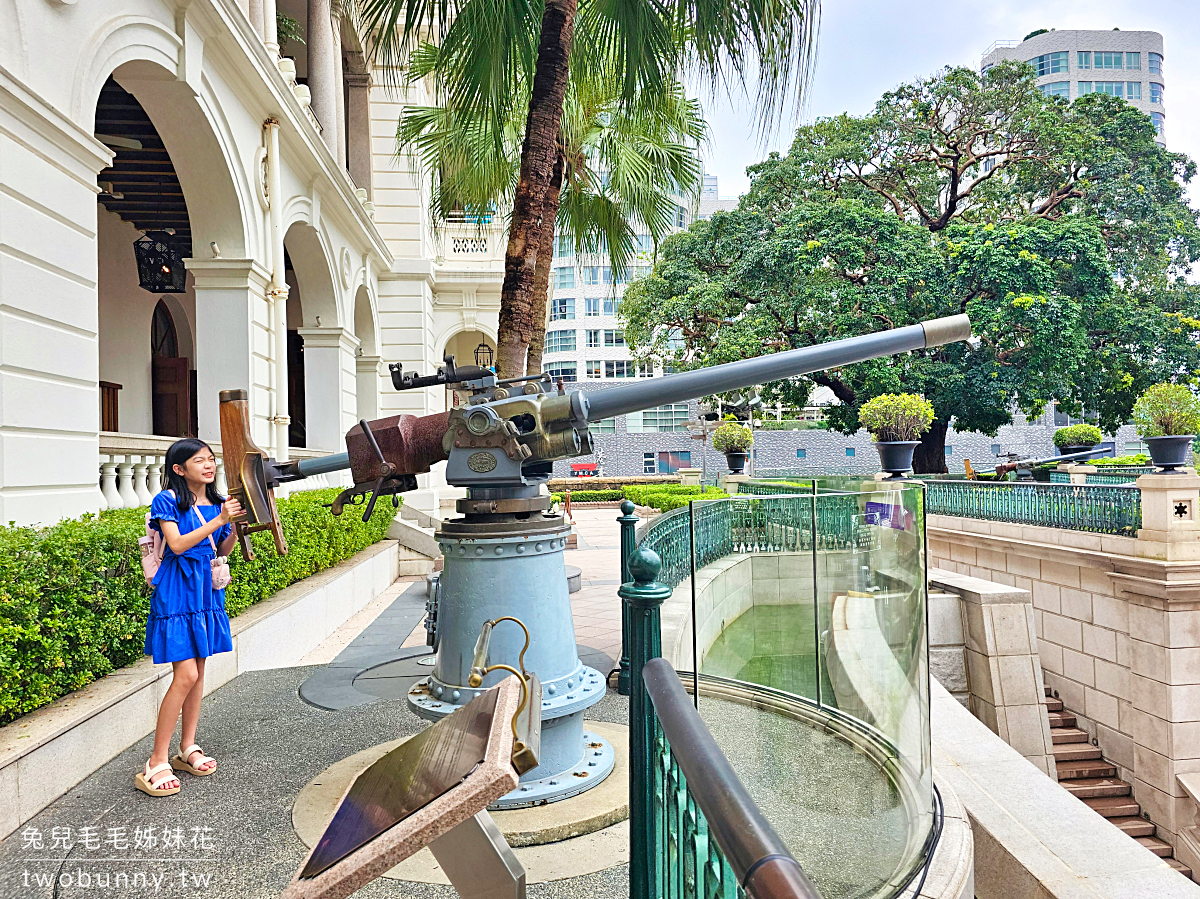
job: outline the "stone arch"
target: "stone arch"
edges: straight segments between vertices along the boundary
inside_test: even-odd
[[[204,258],[211,256],[210,244],[215,242],[224,258],[245,258],[253,254],[256,242],[250,214],[254,201],[228,124],[210,86],[200,70],[181,81],[177,73],[189,68],[188,54],[199,54],[199,48],[193,50],[163,23],[140,16],[124,16],[113,20],[82,48],[73,91],[73,119],[92,132],[97,102],[104,84],[110,76],[136,99],[154,123],[171,158],[186,199],[192,228],[194,255]]]
[[[288,226],[284,238],[289,289],[288,308],[288,404],[291,421],[289,441],[292,446],[336,451],[341,449],[344,435],[357,410],[356,362],[357,339],[343,325],[336,274],[326,238],[305,219],[293,219]]]
[[[481,341],[491,347],[494,365],[496,349],[496,333],[478,322],[472,326],[456,325],[439,343],[440,349],[438,360],[442,360],[447,352],[454,354],[456,365],[476,365],[474,353]],[[446,389],[446,410],[465,403],[469,394]]]
[[[383,361],[379,353],[378,329],[375,303],[367,286],[363,284],[355,291],[353,313],[354,333],[359,343],[356,365],[357,418],[371,420],[379,417],[380,377],[383,367]]]

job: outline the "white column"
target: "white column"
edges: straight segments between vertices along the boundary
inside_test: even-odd
[[[337,85],[339,80],[336,71],[340,66],[340,54],[336,47],[330,0],[309,0],[307,49],[308,53],[308,85],[311,95],[311,110],[318,120],[322,129],[322,138],[332,153],[337,157],[339,140]]]
[[[222,390],[239,388],[248,390],[254,441],[264,448],[270,445],[268,416],[270,403],[268,330],[269,326],[266,296],[269,274],[257,261],[245,259],[210,259],[206,260],[186,260],[185,264],[194,277],[196,300],[196,355],[199,438],[210,441],[220,441],[218,394]]]
[[[382,357],[361,355],[356,357],[356,373],[357,417],[370,421],[381,417],[379,413],[380,378]]]
[[[352,333],[342,328],[308,328],[298,330],[304,342],[307,448],[337,452],[345,451],[344,435],[357,420],[357,393],[355,357],[358,341]]]
[[[271,56],[278,57],[279,53],[279,47],[277,29],[277,19],[276,0],[262,0],[263,14],[263,35],[264,45]]]
[[[373,164],[371,144],[370,98],[372,79],[370,74],[355,70],[362,68],[362,54],[351,53],[351,70],[345,75],[348,86],[347,99],[345,144],[348,170],[357,188],[366,190],[369,198],[373,199]]]
[[[336,117],[336,132],[335,155],[341,168],[345,171],[347,163],[346,116],[342,45],[341,37],[343,6],[342,0],[334,0],[332,7],[332,24],[334,54],[333,69],[335,85]]]
[[[250,0],[248,14],[249,20],[255,32],[259,35],[260,39],[265,37],[263,0]]]

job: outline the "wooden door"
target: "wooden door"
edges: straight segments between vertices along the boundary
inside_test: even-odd
[[[152,394],[153,430],[155,435],[178,437],[191,436],[191,389],[188,359],[156,356],[152,358]]]

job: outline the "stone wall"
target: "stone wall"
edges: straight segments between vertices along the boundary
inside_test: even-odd
[[[1195,478],[1165,479],[1192,497],[1164,512],[1154,493],[1169,487],[1142,479],[1144,522],[1162,527],[1143,529],[1136,538],[934,515],[928,521],[930,565],[1031,591],[1039,659],[1046,681],[1134,789],[1134,796],[1158,827],[1160,837],[1175,845],[1179,828],[1191,822],[1191,802],[1175,775],[1200,770],[1200,561],[1195,529]],[[1187,515],[1171,520],[1183,504]]]

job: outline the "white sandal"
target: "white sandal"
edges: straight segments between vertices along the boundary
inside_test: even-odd
[[[170,765],[174,768],[187,771],[195,776],[208,776],[216,771],[215,760],[203,754],[201,747],[197,744],[192,744],[171,759]],[[192,754],[198,751],[201,753],[201,758],[197,760],[197,765],[192,765],[188,760]],[[208,762],[214,762],[212,767],[205,769],[198,767]]]
[[[158,781],[156,785],[152,780],[154,775],[164,771],[172,770],[171,762],[165,762],[151,768],[148,760],[143,771],[135,774],[135,786],[144,793],[156,797],[172,796],[180,791],[181,785],[178,780],[173,774]],[[175,780],[175,787],[163,786]]]

